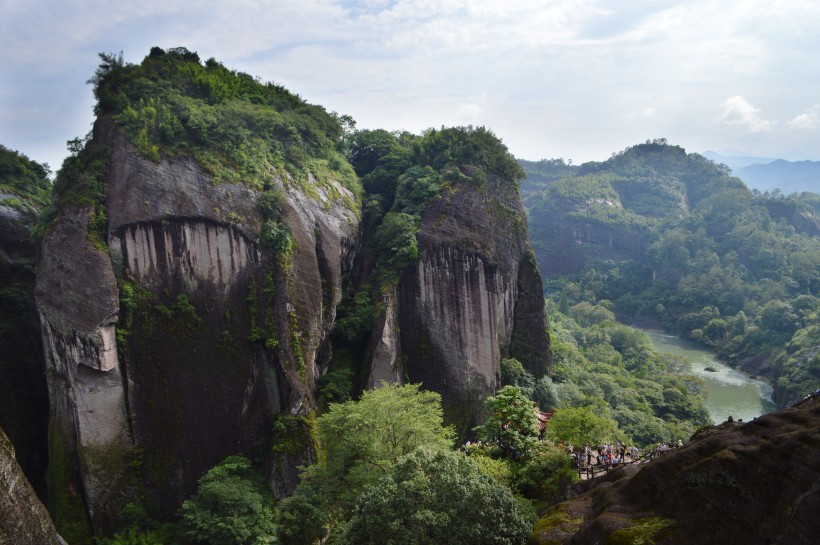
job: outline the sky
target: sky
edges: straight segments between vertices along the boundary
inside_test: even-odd
[[[490,127],[516,157],[533,160],[561,157],[577,163],[608,158],[612,154],[648,139],[663,138],[692,152],[718,151],[724,154],[820,160],[820,3],[815,0],[600,0],[59,0],[0,0],[0,143],[57,169],[66,155],[66,140],[87,134],[94,120],[92,87],[86,84],[99,62],[98,52],[122,52],[127,62],[140,63],[152,47],[186,47],[204,60],[213,57],[225,66],[283,86],[310,102],[355,118],[358,128],[421,131],[427,128],[470,124]]]

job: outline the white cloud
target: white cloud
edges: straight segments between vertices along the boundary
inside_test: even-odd
[[[750,103],[742,96],[737,95],[727,99],[724,103],[724,112],[716,119],[730,125],[738,125],[745,126],[748,132],[764,132],[769,130],[774,126],[772,122],[761,117],[761,110]]]
[[[471,98],[469,102],[466,102],[461,105],[458,110],[458,117],[459,123],[468,124],[479,125],[483,123],[487,116],[486,108],[487,102],[487,95],[483,93],[479,96]]]
[[[462,105],[459,110],[459,114],[463,117],[472,120],[476,120],[480,118],[482,113],[482,109],[480,105],[473,103],[468,103]]]
[[[820,125],[820,104],[816,104],[803,113],[798,115],[789,121],[787,123],[789,127],[793,129],[812,130],[818,128]]]
[[[820,3],[815,0],[749,0],[733,3],[722,0],[515,0],[233,0],[148,0],[113,3],[108,0],[0,0],[0,127],[0,143],[26,151],[53,146],[53,157],[65,153],[65,140],[86,133],[91,120],[91,88],[83,83],[93,74],[99,51],[123,51],[128,62],[139,62],[152,46],[185,46],[205,59],[212,56],[227,66],[280,84],[312,102],[354,117],[362,127],[416,130],[444,124],[484,124],[505,140],[516,155],[533,158],[559,156],[581,160],[602,158],[633,143],[663,136],[692,150],[743,146],[751,141],[817,157],[820,132],[788,130],[820,126],[820,109],[794,111],[794,104],[816,104],[820,79],[815,56],[820,47]],[[732,97],[717,112],[714,108],[740,89],[754,89],[754,107],[742,97]]]

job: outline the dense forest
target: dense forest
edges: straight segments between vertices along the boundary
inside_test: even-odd
[[[660,327],[712,347],[730,364],[769,378],[775,386],[775,401],[781,406],[794,402],[820,385],[820,221],[820,196],[810,193],[788,195],[750,190],[725,167],[660,139],[628,148],[603,162],[572,165],[562,160],[520,161],[528,175],[521,192],[528,210],[531,236],[539,263],[548,278],[546,292],[557,303],[563,296],[572,305],[584,303],[607,306],[624,322]],[[559,237],[571,241],[570,250],[555,248]]]

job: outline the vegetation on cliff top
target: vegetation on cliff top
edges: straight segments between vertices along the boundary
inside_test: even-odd
[[[571,304],[613,301],[612,310],[624,321],[652,319],[680,335],[716,348],[720,356],[735,365],[759,356],[766,363],[753,370],[768,374],[777,387],[776,400],[781,406],[820,386],[820,339],[817,332],[820,307],[820,224],[816,194],[787,195],[749,191],[727,168],[660,140],[628,148],[605,162],[574,166],[559,160],[521,163],[531,176],[524,185],[533,241],[539,260],[550,258],[537,248],[547,248],[548,232],[540,223],[541,218],[563,214],[610,228],[616,226],[648,242],[639,255],[625,255],[621,260],[596,260],[593,246],[586,244],[587,258],[579,273],[550,279],[544,286],[555,300],[563,293]]]
[[[15,208],[26,208],[34,210],[38,210],[48,205],[50,201],[51,189],[51,183],[49,179],[50,169],[48,165],[31,160],[25,155],[0,145],[0,195],[0,203]]]
[[[348,118],[328,113],[320,106],[312,105],[278,85],[262,82],[245,73],[229,70],[212,58],[202,64],[197,54],[184,48],[162,49],[154,47],[140,65],[123,62],[122,55],[100,54],[102,62],[91,80],[97,100],[96,113],[113,119],[116,125],[127,134],[141,154],[158,161],[162,156],[181,157],[191,155],[220,182],[241,182],[259,191],[268,187],[272,176],[292,177],[307,187],[308,171],[319,184],[332,179],[340,182],[355,194],[361,194],[357,178],[342,154],[342,139]]]
[[[523,171],[499,139],[484,127],[456,127],[452,128],[429,129],[420,135],[374,130],[357,131],[346,137],[347,156],[362,181],[365,190],[364,221],[367,230],[375,229],[371,246],[377,256],[376,272],[383,282],[389,284],[396,281],[397,272],[418,258],[414,232],[419,228],[423,212],[445,189],[460,181],[467,181],[483,188],[488,175],[497,176],[516,187],[523,175]]]

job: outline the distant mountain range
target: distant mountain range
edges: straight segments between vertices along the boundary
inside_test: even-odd
[[[717,163],[721,163],[730,167],[734,175],[740,178],[751,188],[763,191],[770,191],[777,189],[786,194],[797,192],[810,191],[816,193],[820,192],[820,161],[811,161],[807,160],[793,162],[782,159],[758,157],[722,155],[712,151],[708,151],[702,154]]]

